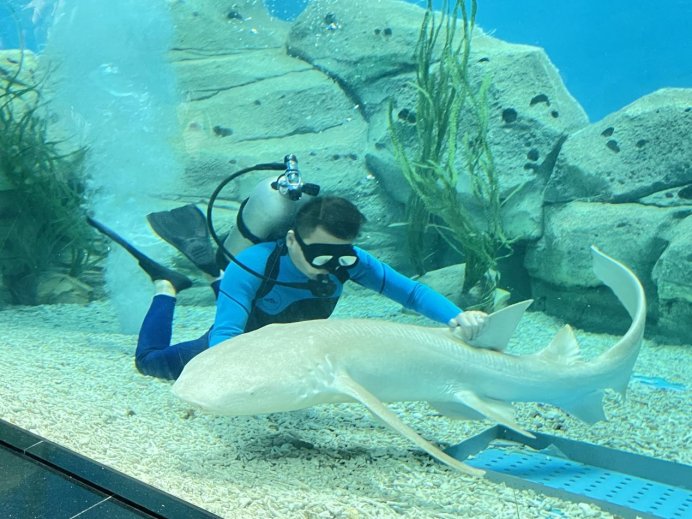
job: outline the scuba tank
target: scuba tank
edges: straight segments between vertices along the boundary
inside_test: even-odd
[[[265,267],[265,273],[257,272],[237,260],[236,255],[246,248],[257,243],[276,240],[285,234],[292,224],[295,215],[300,206],[302,195],[317,196],[321,186],[310,183],[304,183],[298,167],[298,160],[294,154],[285,155],[283,163],[260,164],[235,172],[221,182],[210,197],[207,208],[207,222],[210,235],[219,247],[219,251],[227,259],[234,262],[249,273],[268,282],[295,288],[308,289],[317,296],[324,297],[332,294],[336,287],[326,274],[319,276],[317,280],[310,280],[306,283],[289,283],[270,278]],[[213,225],[213,208],[217,198],[226,185],[240,176],[257,170],[284,170],[274,181],[270,179],[259,183],[248,198],[243,201],[237,215],[236,224],[226,238],[219,237]]]
[[[236,223],[222,244],[215,232],[211,232],[212,238],[230,260],[247,246],[266,241],[273,241],[282,237],[289,228],[300,205],[303,194],[317,196],[321,186],[303,182],[302,177],[297,165],[298,161],[294,154],[285,155],[283,163],[258,164],[234,173],[220,183],[210,198],[207,211],[207,219],[210,231],[213,231],[212,210],[216,199],[223,188],[231,181],[251,171],[284,169],[283,173],[275,180],[267,179],[256,186],[248,198],[243,201],[237,215]]]

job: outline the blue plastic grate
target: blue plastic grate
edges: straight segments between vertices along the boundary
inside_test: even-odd
[[[587,497],[593,500],[611,503],[656,517],[671,519],[683,519],[692,517],[692,493],[688,490],[618,472],[580,463],[566,459],[550,456],[538,451],[513,449],[488,448],[472,456],[466,462],[472,466],[521,478],[543,486],[561,490],[573,494]]]

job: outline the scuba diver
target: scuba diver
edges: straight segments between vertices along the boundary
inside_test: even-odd
[[[134,363],[141,374],[176,380],[189,360],[206,349],[238,335],[274,323],[284,323],[327,318],[332,314],[347,281],[353,281],[435,321],[456,328],[463,339],[471,340],[479,334],[486,322],[486,314],[478,311],[464,312],[443,296],[430,288],[403,275],[354,244],[365,218],[355,205],[344,198],[332,196],[318,196],[319,186],[303,184],[298,172],[294,155],[286,156],[286,171],[277,179],[268,179],[261,181],[240,207],[234,227],[224,241],[215,234],[210,210],[222,184],[210,199],[207,217],[194,205],[149,214],[147,218],[152,229],[162,238],[181,252],[207,276],[216,297],[216,313],[213,325],[203,336],[193,340],[170,345],[177,293],[190,287],[193,282],[182,274],[165,267],[142,253],[109,228],[89,217],[88,223],[126,249],[154,282],[155,294],[140,329]],[[219,249],[214,251],[209,234],[219,243]]]

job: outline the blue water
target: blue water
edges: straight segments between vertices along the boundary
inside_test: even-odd
[[[485,30],[506,41],[542,46],[558,68],[569,90],[580,102],[593,122],[646,94],[663,87],[692,87],[692,42],[688,28],[692,26],[692,0],[664,0],[656,4],[643,0],[591,0],[552,2],[545,0],[479,0],[478,24]],[[0,49],[16,47],[20,38],[9,14],[8,6],[13,6],[20,20],[21,31],[27,48],[40,49],[45,37],[45,23],[32,24],[30,11],[22,9],[29,0],[0,0]],[[310,0],[264,0],[274,16],[287,20],[294,19],[305,7]],[[409,0],[423,6],[424,0]],[[435,0],[434,4],[439,7],[443,0]]]

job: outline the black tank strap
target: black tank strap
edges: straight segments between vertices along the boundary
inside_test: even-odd
[[[246,198],[241,204],[237,214],[236,223],[238,229],[242,236],[250,241],[254,244],[257,244],[262,242],[267,241],[257,236],[251,232],[245,223],[242,214],[244,208],[250,198]]]
[[[287,252],[287,250],[284,240],[278,240],[274,249],[267,258],[264,271],[264,278],[256,293],[253,303],[254,308],[254,302],[262,298],[271,291],[279,274],[280,261],[280,257]]]

